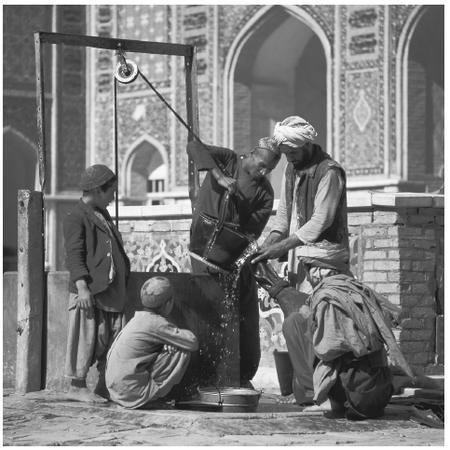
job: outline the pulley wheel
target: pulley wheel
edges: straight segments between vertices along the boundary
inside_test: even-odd
[[[114,74],[115,78],[121,83],[128,84],[132,82],[137,78],[138,74],[138,68],[136,63],[130,60],[127,60],[125,65],[119,62],[116,67]]]

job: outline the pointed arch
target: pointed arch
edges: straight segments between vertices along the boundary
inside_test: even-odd
[[[124,157],[124,163],[122,167],[121,178],[121,191],[124,197],[130,197],[132,192],[132,187],[133,175],[132,177],[133,166],[136,157],[143,151],[147,154],[148,163],[153,159],[154,162],[160,162],[168,168],[169,161],[168,158],[167,151],[160,141],[147,134],[144,134],[135,141],[129,147]],[[166,187],[169,180],[167,179],[168,169],[166,172],[166,178],[163,180]],[[155,169],[162,164],[159,164],[152,169]],[[151,174],[150,173],[146,173],[147,177]]]
[[[400,153],[397,156],[398,167],[397,168],[399,174],[402,179],[407,179],[408,175],[408,134],[407,130],[408,116],[408,103],[407,99],[408,85],[408,67],[409,45],[415,30],[426,9],[426,5],[418,5],[413,8],[402,29],[398,42],[396,58],[396,71],[397,75],[396,80],[396,85],[397,125],[397,138],[396,147]]]
[[[426,92],[426,89],[436,88],[439,84],[439,70],[436,65],[438,58],[431,65],[422,61],[423,55],[416,60],[418,56],[417,52],[436,58],[437,53],[424,51],[423,46],[417,46],[417,41],[424,32],[423,27],[428,20],[428,27],[435,25],[436,34],[439,26],[435,20],[431,20],[430,16],[441,16],[434,8],[443,7],[442,5],[419,5],[412,8],[399,36],[396,55],[396,100],[397,108],[396,133],[397,137],[396,146],[398,150],[397,156],[398,168],[401,178],[422,181],[426,183],[436,184],[438,164],[442,162],[443,155],[436,151],[435,143],[443,139],[439,132],[439,122],[434,122],[435,119],[443,121],[443,109],[440,115],[433,118],[434,114],[428,114],[428,106],[418,103],[419,107],[423,107],[426,121],[419,121],[424,126],[423,135],[419,130],[416,136],[410,136],[412,124],[411,119],[412,111],[416,116],[420,111],[417,106],[411,109],[411,99],[413,98],[420,102],[421,96],[425,95],[424,101],[436,106],[440,103],[435,100],[443,101],[443,92],[435,98],[436,92],[432,94]],[[427,155],[423,154],[423,161],[413,157],[418,155],[420,146],[432,153]],[[418,83],[411,84],[411,73],[420,78],[425,85],[422,89]],[[427,38],[422,37],[422,42],[429,42]],[[416,96],[411,93],[411,89],[415,89]],[[418,138],[425,140],[422,146]],[[445,27],[443,24],[442,39]],[[442,59],[442,72],[444,62]],[[434,177],[436,181],[430,181]],[[442,92],[444,87],[442,83]]]
[[[324,31],[311,15],[299,6],[291,5],[267,5],[260,8],[243,27],[237,35],[229,48],[224,67],[224,90],[223,115],[224,145],[229,146],[233,146],[234,136],[233,124],[234,112],[234,77],[237,63],[242,50],[244,46],[251,37],[270,18],[272,11],[274,14],[277,8],[281,8],[289,14],[309,27],[318,38],[323,48],[326,60],[326,73],[327,93],[326,97],[327,125],[327,148],[331,148],[332,128],[332,65],[331,61],[332,51],[331,45]]]

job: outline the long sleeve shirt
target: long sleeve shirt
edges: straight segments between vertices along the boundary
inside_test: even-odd
[[[292,201],[292,213],[289,221],[287,211],[285,189],[286,182],[284,173],[282,179],[280,199],[277,213],[271,231],[277,231],[284,237],[294,234],[305,244],[295,248],[289,252],[288,261],[289,270],[295,273],[299,258],[330,258],[341,257],[348,258],[348,249],[338,244],[324,243],[317,242],[318,238],[333,222],[336,212],[344,187],[344,181],[337,171],[329,170],[319,183],[314,202],[314,208],[313,213],[309,221],[299,228],[297,224],[297,201]],[[300,178],[296,177],[294,188],[294,192],[297,192],[300,180]]]
[[[209,151],[199,144],[188,144],[188,152],[199,170],[209,170],[217,166],[221,170],[225,169],[228,173],[226,175],[235,177],[237,181],[237,193],[231,197],[232,201],[228,212],[227,221],[239,224],[240,230],[251,238],[258,238],[262,232],[269,219],[273,206],[274,195],[272,186],[266,177],[258,180],[251,179],[242,166],[243,157],[238,155],[231,150],[223,147],[208,146]],[[214,177],[208,172],[199,190],[197,200],[194,208],[193,223],[197,220],[199,214],[203,212],[218,218],[220,206],[224,195],[224,188],[219,185]]]

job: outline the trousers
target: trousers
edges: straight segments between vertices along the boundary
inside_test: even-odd
[[[74,305],[69,310],[68,335],[65,368],[65,375],[70,378],[82,380],[86,378],[90,367],[97,361],[97,368],[101,376],[104,376],[107,352],[116,337],[125,325],[125,318],[123,313],[117,312],[108,312],[94,307],[94,316],[91,318],[87,318],[87,313]],[[70,306],[75,304],[77,294],[71,293]]]

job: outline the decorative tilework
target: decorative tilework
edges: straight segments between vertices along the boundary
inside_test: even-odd
[[[3,5],[3,89],[35,90],[35,68],[34,31],[47,31],[51,30],[52,15],[52,6],[36,5]],[[45,72],[48,76],[47,80],[46,91],[51,92],[50,65],[50,55],[46,49],[44,49]]]
[[[57,46],[59,64],[57,70],[60,86],[57,93],[58,115],[62,120],[58,120],[58,175],[57,182],[59,191],[79,191],[79,177],[85,166],[86,144],[86,85],[85,81],[86,63],[86,49],[82,47],[70,46]],[[85,20],[86,10],[85,6],[71,6],[65,5],[58,8],[58,31],[65,33],[85,34],[86,29]]]
[[[383,144],[381,140],[380,129],[380,74],[378,69],[347,72],[345,80],[345,105],[346,119],[344,133],[344,150],[341,154],[341,161],[349,175],[365,175],[383,172]]]

